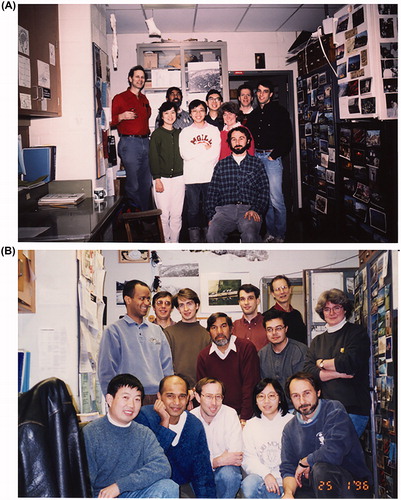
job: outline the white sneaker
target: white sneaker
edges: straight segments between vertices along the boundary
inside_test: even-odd
[[[280,237],[275,237],[274,240],[275,243],[284,243],[285,239],[284,241],[284,238]]]
[[[264,239],[264,242],[267,243],[271,243],[275,242],[275,237],[271,235],[267,234]]]

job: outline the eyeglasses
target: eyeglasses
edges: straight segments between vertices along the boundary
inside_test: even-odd
[[[166,301],[161,300],[157,300],[155,304],[158,306],[166,305],[167,306],[171,306],[171,301],[165,300]]]
[[[271,333],[276,332],[281,333],[285,328],[285,326],[276,326],[275,328],[267,327],[266,330],[267,333]]]
[[[324,307],[323,310],[324,313],[328,313],[333,312],[337,313],[341,311],[343,308],[343,306],[339,305],[335,305],[335,306],[331,308],[329,307]]]
[[[221,101],[221,98],[219,97],[210,97],[209,96],[208,101]]]
[[[284,291],[288,290],[289,287],[286,284],[285,286],[277,287],[273,289],[275,292],[279,292],[280,290]]]
[[[218,403],[222,401],[223,399],[223,395],[217,395],[205,394],[201,394],[201,396],[205,398],[207,402],[211,402],[214,400]]]
[[[272,392],[268,394],[267,395],[263,393],[259,393],[256,397],[256,401],[259,402],[265,401],[267,399],[273,402],[279,397],[277,393],[273,392]]]

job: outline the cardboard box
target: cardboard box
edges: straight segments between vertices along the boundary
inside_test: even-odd
[[[151,52],[147,52],[145,53],[144,54],[144,68],[147,69],[154,69],[158,68],[158,54],[156,53]]]

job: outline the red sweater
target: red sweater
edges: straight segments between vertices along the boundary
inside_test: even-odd
[[[112,117],[111,126],[117,126],[118,132],[125,135],[147,135],[150,133],[149,126],[149,118],[151,115],[151,109],[148,100],[145,95],[139,92],[138,97],[128,89],[126,91],[116,95],[112,101]],[[137,118],[130,120],[123,120],[118,123],[118,115],[126,111],[135,111]]]
[[[249,420],[253,415],[252,397],[254,386],[260,381],[260,371],[258,354],[253,343],[245,339],[236,338],[235,343],[238,352],[231,350],[223,361],[215,352],[209,354],[210,348],[209,346],[203,349],[198,355],[197,368],[197,381],[204,377],[210,377],[222,381],[225,387],[226,391],[224,399],[225,404],[235,409],[242,419]]]

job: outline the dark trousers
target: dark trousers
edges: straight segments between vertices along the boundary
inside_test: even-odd
[[[188,228],[200,228],[208,226],[208,222],[204,213],[209,183],[200,183],[196,184],[185,184],[185,201],[187,212],[187,220]]]

